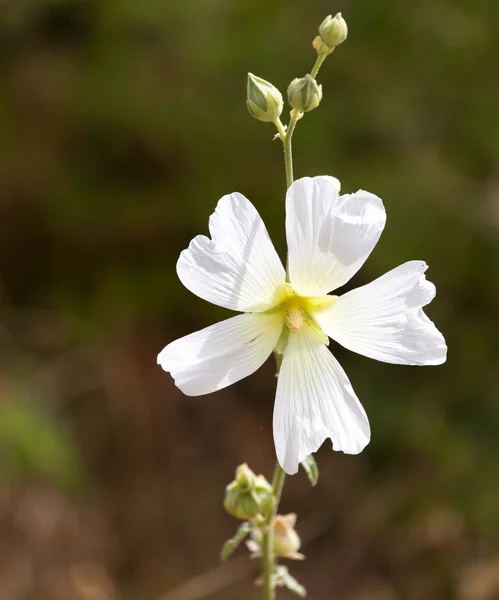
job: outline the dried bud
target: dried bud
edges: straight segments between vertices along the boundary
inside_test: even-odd
[[[283,109],[283,99],[282,95],[277,88],[270,83],[250,73],[249,72],[247,86],[247,106],[251,115],[257,119],[266,122],[275,122],[281,114]]]
[[[283,557],[291,559],[300,560],[304,558],[302,554],[298,553],[301,543],[300,539],[294,528],[296,521],[296,515],[292,513],[287,515],[277,515],[273,522],[273,550],[277,556]],[[256,556],[261,555],[261,547],[263,539],[263,533],[261,529],[257,528],[251,532],[251,538],[247,543],[248,549]]]
[[[259,514],[266,515],[272,509],[274,502],[274,498],[271,486],[263,475],[256,476],[245,463],[237,468],[235,480],[226,487],[224,506],[227,512],[238,519],[244,520],[253,519]]]
[[[331,53],[332,53],[333,49],[326,44],[320,35],[318,35],[313,41],[313,46],[316,51],[317,51],[318,55],[327,55]]]
[[[307,112],[312,110],[318,106],[322,98],[322,86],[317,84],[317,83],[308,73],[305,77],[294,79],[288,87],[288,99],[292,108],[302,112]]]
[[[346,40],[348,33],[348,27],[340,12],[334,18],[330,15],[323,21],[319,28],[320,35],[323,40],[331,49],[339,45]]]
[[[274,522],[274,551],[279,556],[291,558],[296,558],[301,555],[296,554],[301,545],[300,539],[294,528],[296,521],[296,514],[290,514],[286,515],[277,515]]]

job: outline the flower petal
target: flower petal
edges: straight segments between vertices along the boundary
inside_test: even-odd
[[[267,310],[272,306],[274,293],[277,287],[285,282],[285,271],[270,239],[262,219],[250,201],[238,192],[222,197],[210,218],[209,227],[211,238],[201,235],[193,239],[188,248],[182,252],[177,264],[177,273],[183,284],[193,293],[214,304],[238,311],[255,312]]]
[[[348,349],[377,360],[398,364],[417,365],[437,365],[446,361],[447,346],[444,339],[431,320],[424,314],[422,307],[429,303],[435,296],[435,286],[426,280],[424,273],[428,266],[422,261],[410,261],[390,271],[373,282],[344,294],[326,311],[314,315],[324,332]]]
[[[164,370],[171,373],[177,386],[186,394],[192,396],[207,394],[231,385],[256,371],[267,359],[277,344],[283,325],[283,317],[278,313],[271,314],[245,314],[236,316],[179,339],[166,346],[158,356],[158,362]]]
[[[290,282],[296,292],[303,296],[318,296],[323,295],[343,285],[355,274],[365,261],[375,246],[385,225],[386,215],[381,199],[371,193],[359,190],[356,194],[339,196],[340,182],[332,177],[323,176],[312,178],[301,178],[291,185],[288,191],[286,201],[286,226]]]
[[[306,327],[296,334],[290,334],[279,374],[273,420],[274,438],[277,456],[280,464],[287,473],[292,474],[297,472],[299,463],[312,453],[317,451],[326,438],[331,438],[335,450],[353,454],[360,453],[370,440],[370,428],[366,414],[355,393],[344,371],[328,349],[316,336],[310,328]]]

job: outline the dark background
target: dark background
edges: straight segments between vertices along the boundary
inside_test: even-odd
[[[271,361],[252,377],[209,397],[185,398],[156,364],[156,355],[167,342],[230,315],[190,294],[176,278],[175,261],[194,235],[207,232],[207,220],[221,195],[238,190],[255,202],[282,256],[284,251],[284,172],[280,142],[272,142],[273,126],[254,121],[245,109],[246,72],[253,72],[285,91],[290,80],[309,71],[315,59],[311,42],[323,17],[341,10],[350,27],[349,39],[327,60],[318,77],[325,91],[321,106],[298,123],[294,140],[296,176],[330,174],[338,177],[347,193],[363,188],[382,196],[389,215],[384,235],[352,286],[365,283],[409,259],[424,259],[439,293],[427,312],[447,338],[450,356],[443,367],[415,368],[376,363],[331,344],[371,418],[372,442],[358,458],[331,452],[328,442],[317,455],[322,478],[313,490],[303,473],[287,480],[282,509],[297,512],[307,560],[291,567],[315,600],[491,600],[499,598],[499,114],[499,3],[489,0],[352,0],[322,1],[272,0],[1,0],[0,11],[0,600],[178,600],[255,598],[251,582],[259,566],[241,554],[219,568],[218,550],[238,524],[222,510],[223,489],[241,461],[270,477],[273,461],[271,418],[275,383]]]

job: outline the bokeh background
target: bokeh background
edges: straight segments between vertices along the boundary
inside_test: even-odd
[[[207,232],[207,220],[221,195],[238,190],[253,200],[283,255],[284,175],[280,142],[272,142],[273,127],[253,120],[245,109],[246,72],[253,72],[285,90],[290,80],[309,71],[315,58],[311,43],[324,16],[342,10],[350,28],[349,40],[327,60],[319,76],[325,93],[321,107],[299,122],[295,136],[295,175],[335,174],[349,193],[363,187],[383,197],[388,213],[387,227],[374,253],[350,286],[358,286],[409,259],[426,259],[439,293],[427,312],[447,337],[450,358],[441,368],[413,368],[376,363],[333,345],[370,417],[374,439],[358,458],[332,453],[327,443],[318,454],[321,480],[313,490],[303,474],[288,479],[282,509],[297,512],[307,560],[291,566],[315,600],[491,600],[499,598],[499,3],[488,0],[272,0],[1,0],[0,15],[0,600],[151,600],[246,599],[258,597],[250,585],[259,567],[241,552],[220,568],[218,550],[237,525],[222,509],[223,490],[241,461],[270,477],[273,461],[271,418],[275,383],[271,361],[254,376],[210,397],[184,398],[155,361],[165,343],[229,315],[188,293],[175,277],[175,259],[195,234]]]

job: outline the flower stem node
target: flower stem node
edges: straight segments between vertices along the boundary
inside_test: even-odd
[[[304,77],[294,79],[290,84],[288,88],[288,99],[291,106],[294,109],[301,112],[308,112],[316,108],[319,104],[322,98],[322,86],[317,84],[316,80],[308,74]]]
[[[280,116],[283,110],[284,103],[282,95],[277,88],[269,82],[250,73],[249,72],[247,83],[247,106],[251,115],[257,119],[264,122],[275,122]]]
[[[346,22],[342,17],[341,13],[337,13],[334,18],[330,15],[323,21],[319,28],[319,34],[323,41],[331,50],[345,41],[348,34],[348,28]]]
[[[224,507],[228,513],[236,518],[243,520],[255,519],[259,515],[267,515],[274,505],[275,499],[272,491],[272,487],[263,475],[255,475],[247,464],[242,464],[237,468],[235,478],[226,488],[226,492],[224,502]]]

